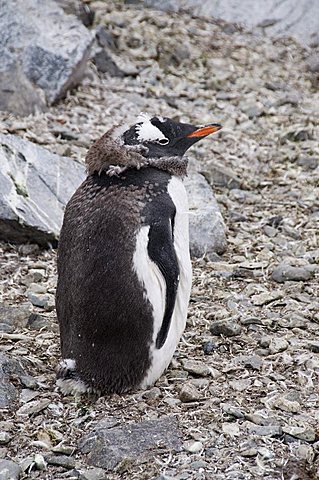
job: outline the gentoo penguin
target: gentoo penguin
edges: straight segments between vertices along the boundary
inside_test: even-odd
[[[58,247],[58,278],[56,306],[60,330],[62,360],[58,366],[57,383],[63,393],[89,392],[110,393],[122,393],[133,389],[150,387],[161,375],[170,362],[185,325],[191,286],[191,266],[189,248],[187,195],[182,181],[187,172],[187,159],[182,156],[194,143],[221,128],[218,123],[200,127],[157,116],[152,118],[144,114],[139,117],[135,125],[125,128],[114,128],[105,133],[88,151],[86,162],[88,176],[67,204]]]

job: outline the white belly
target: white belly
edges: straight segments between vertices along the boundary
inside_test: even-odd
[[[141,388],[145,388],[151,385],[159,378],[170,362],[186,324],[187,312],[191,288],[192,272],[189,250],[188,204],[186,192],[182,180],[173,176],[168,185],[168,192],[176,207],[176,214],[174,224],[174,245],[180,272],[176,301],[167,337],[163,347],[159,349],[156,348],[156,339],[162,324],[165,308],[166,283],[162,274],[156,264],[149,258],[147,250],[149,227],[142,227],[137,238],[136,251],[134,257],[134,267],[139,279],[144,286],[148,298],[153,306],[154,328],[152,342],[150,346],[151,364],[146,376],[141,383]]]

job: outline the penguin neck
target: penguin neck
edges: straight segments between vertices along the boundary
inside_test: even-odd
[[[140,168],[153,167],[167,172],[174,176],[185,177],[187,174],[188,159],[183,157],[167,157],[147,158],[147,148],[142,145],[127,146],[122,143],[118,139],[114,139],[114,128],[107,132],[91,146],[86,156],[85,161],[88,175],[95,173],[101,174],[103,172],[111,176],[114,175],[115,167],[117,174],[132,168],[139,170]]]

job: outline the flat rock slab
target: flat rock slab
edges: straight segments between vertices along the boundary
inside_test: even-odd
[[[228,22],[235,23],[242,23],[250,27],[259,27],[265,30],[268,34],[277,36],[288,35],[296,36],[303,43],[311,43],[318,31],[319,3],[317,0],[283,0],[285,1],[271,0],[266,1],[258,0],[205,0],[201,1],[195,0],[164,0],[160,2],[156,0],[145,0],[145,5],[168,11],[172,11],[177,12],[186,9],[196,16],[208,16],[222,19]]]
[[[18,360],[11,358],[7,355],[0,353],[0,408],[4,408],[11,407],[13,402],[17,399],[17,390],[11,381],[11,378],[21,378],[28,377]]]
[[[150,458],[159,453],[169,453],[170,450],[179,451],[182,449],[181,436],[176,418],[172,416],[167,416],[154,420],[149,420],[138,423],[118,426],[119,427],[108,428],[103,421],[96,426],[95,430],[80,441],[80,449],[84,454],[88,454],[88,464],[108,470],[113,469],[122,462],[142,462]]]
[[[0,239],[20,243],[30,241],[46,246],[49,242],[54,244],[58,237],[62,223],[64,206],[85,177],[85,170],[84,166],[69,158],[56,155],[28,141],[13,135],[6,135],[0,134]]]
[[[93,36],[75,16],[66,14],[53,0],[3,0],[0,4],[0,48],[1,58],[0,81],[0,110],[9,111],[19,115],[28,115],[44,109],[64,96],[67,90],[78,84],[82,78],[93,40]]]
[[[211,188],[204,176],[192,170],[185,180],[185,185],[188,196],[189,206],[190,240],[190,249],[192,257],[200,257],[214,253],[223,254],[226,248],[226,238],[225,225],[218,205]]]

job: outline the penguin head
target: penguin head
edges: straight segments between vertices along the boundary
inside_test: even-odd
[[[125,145],[131,146],[138,145],[145,145],[147,153],[143,155],[149,158],[172,157],[182,157],[189,148],[197,142],[208,135],[216,132],[223,127],[219,124],[211,124],[200,127],[185,123],[177,122],[171,119],[158,116],[151,117],[142,113],[137,119],[137,123],[131,127],[122,134],[122,139]]]

